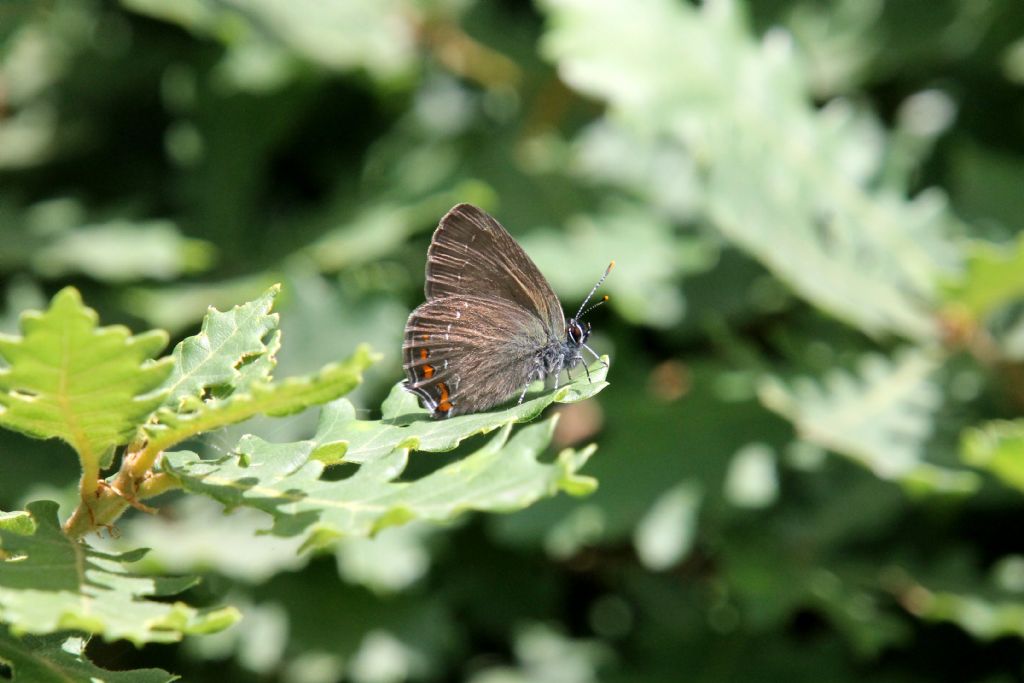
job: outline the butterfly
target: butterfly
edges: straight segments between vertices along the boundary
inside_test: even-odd
[[[557,381],[563,369],[573,370],[583,359],[582,350],[598,356],[587,344],[592,325],[579,322],[585,314],[608,299],[607,295],[588,309],[584,308],[615,265],[613,260],[574,316],[566,321],[559,299],[534,263],[504,227],[486,212],[470,204],[457,204],[442,218],[432,238],[427,257],[425,291],[426,301],[412,312],[406,324],[403,347],[404,389],[417,395],[433,417],[440,418],[483,411],[518,394],[521,403],[531,382],[554,375]]]

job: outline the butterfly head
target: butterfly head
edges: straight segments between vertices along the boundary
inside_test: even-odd
[[[577,319],[573,318],[568,321],[566,334],[567,334],[566,342],[569,347],[574,350],[579,348],[585,344],[591,333],[591,325],[589,322],[584,325],[580,323]]]
[[[608,301],[610,297],[606,295],[591,306],[587,306],[594,294],[614,267],[616,262],[612,261],[604,273],[588,294],[577,313],[575,317],[569,319],[566,328],[566,339],[564,351],[565,355],[565,364],[572,368],[582,359],[579,350],[586,347],[586,343],[591,333],[591,326],[590,322],[582,323],[582,318],[594,309]]]

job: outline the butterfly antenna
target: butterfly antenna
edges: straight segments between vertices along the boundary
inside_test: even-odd
[[[575,317],[575,319],[579,320],[583,311],[596,291],[602,284],[613,269],[615,265],[615,261],[613,259],[609,264],[604,273],[591,290],[581,305]],[[595,304],[595,307],[607,300],[606,296],[605,299]]]
[[[609,301],[609,295],[604,295],[600,300],[590,306],[576,317],[577,321],[581,320],[588,314],[593,310],[605,303]]]

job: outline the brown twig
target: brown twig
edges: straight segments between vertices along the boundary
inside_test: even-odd
[[[64,531],[69,537],[78,538],[90,532],[105,528],[113,532],[113,525],[129,506],[151,514],[157,513],[155,509],[143,504],[141,500],[151,498],[178,487],[177,481],[165,473],[155,473],[152,469],[161,452],[150,454],[146,451],[148,444],[134,443],[128,447],[140,450],[127,450],[118,473],[107,479],[100,479],[92,495],[95,500],[89,501],[83,500],[64,525]],[[148,465],[140,468],[140,460]],[[139,459],[144,452],[147,458]]]

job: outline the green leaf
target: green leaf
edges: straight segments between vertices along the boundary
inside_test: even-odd
[[[550,440],[556,419],[523,428],[510,440],[511,424],[507,424],[480,450],[413,482],[397,481],[409,463],[409,449],[400,448],[362,465],[352,477],[339,481],[323,480],[324,463],[308,459],[312,444],[271,444],[255,437],[244,438],[237,448],[241,455],[208,462],[189,452],[167,453],[162,466],[178,478],[186,490],[210,496],[230,507],[244,505],[264,510],[275,518],[274,533],[286,536],[305,534],[307,545],[322,545],[339,536],[367,536],[383,528],[417,519],[443,523],[469,510],[504,512],[525,508],[539,499],[562,491],[581,496],[595,489],[595,480],[576,474],[595,449],[591,446],[581,451],[566,449],[550,464],[536,460]]]
[[[347,401],[338,401],[324,407],[316,434],[312,441],[312,457],[329,464],[339,462],[363,463],[385,457],[397,448],[435,452],[452,450],[468,437],[489,432],[511,423],[525,422],[535,419],[551,403],[573,403],[592,397],[607,386],[607,356],[589,367],[590,381],[585,372],[580,372],[574,380],[555,391],[530,391],[524,403],[501,410],[458,416],[438,421],[429,419],[429,411],[421,407],[415,396],[403,390],[401,384],[395,385],[383,405],[382,420],[357,420],[354,405]]]
[[[183,237],[175,224],[165,220],[141,221],[114,220],[106,223],[79,227],[67,230],[33,254],[31,262],[36,271],[47,277],[58,277],[81,273],[102,281],[117,283],[144,279],[171,280],[182,275],[207,269],[213,260],[213,246],[206,241]]]
[[[928,621],[955,624],[975,638],[987,641],[1009,636],[1024,639],[1024,603],[1017,601],[994,601],[971,595],[940,591],[932,592],[919,586],[912,594],[912,599],[907,602],[908,609],[918,617]]]
[[[256,585],[263,583],[278,573],[295,571],[306,565],[310,558],[298,555],[302,539],[291,539],[258,533],[266,527],[267,515],[250,508],[240,508],[227,514],[217,502],[203,496],[188,495],[162,507],[160,516],[140,515],[125,519],[118,526],[122,535],[110,544],[117,550],[126,550],[145,544],[150,550],[139,564],[140,570],[148,574],[163,573],[181,574],[213,572],[241,583]]]
[[[956,313],[969,316],[980,323],[997,309],[1024,296],[1024,234],[1021,234],[1014,245],[1004,246],[982,241],[973,241],[968,245],[966,269],[960,278],[947,282],[943,290],[944,303]]]
[[[226,399],[213,399],[197,404],[191,412],[179,413],[164,407],[156,413],[156,422],[144,427],[149,440],[147,451],[160,451],[195,435],[248,419],[259,414],[278,416],[293,414],[314,405],[326,403],[352,390],[362,381],[362,373],[376,358],[367,346],[360,346],[351,357],[342,362],[329,365],[313,375],[288,378],[277,383],[259,382],[251,384],[247,390],[233,394]]]
[[[118,554],[101,553],[62,534],[57,518],[57,503],[40,500],[27,506],[37,528],[32,535],[23,535],[0,529],[0,539],[8,558],[0,562],[0,621],[7,623],[15,634],[44,634],[73,629],[102,636],[106,640],[126,639],[138,645],[149,642],[173,642],[181,639],[184,634],[206,633],[223,629],[238,619],[236,611],[230,607],[201,611],[179,602],[155,602],[145,597],[174,595],[195,583],[192,578],[146,577],[131,574],[125,566],[146,554],[144,550]]]
[[[881,478],[901,481],[920,488],[931,486],[936,490],[968,492],[977,487],[977,478],[969,472],[942,469],[923,461],[922,445],[931,433],[935,413],[943,397],[931,376],[939,366],[939,360],[927,351],[907,349],[892,359],[873,354],[863,358],[856,374],[840,369],[832,370],[821,383],[804,378],[788,387],[776,378],[768,378],[762,383],[759,393],[762,403],[793,422],[801,439],[847,456],[864,466]]]
[[[962,457],[967,464],[989,471],[1009,485],[1024,493],[1024,420],[1011,421],[994,421],[980,427],[967,429],[963,434],[961,447]]]
[[[0,512],[0,530],[22,535],[31,535],[35,529],[35,525],[30,514],[24,511],[14,511],[12,512]],[[0,560],[6,559],[9,556],[4,552],[3,547],[2,538],[0,538]]]
[[[601,290],[609,292],[611,305],[630,322],[663,328],[677,326],[686,311],[686,301],[679,280],[683,273],[699,270],[702,264],[692,262],[693,253],[688,253],[687,242],[675,235],[670,224],[654,215],[644,206],[608,202],[592,216],[577,216],[570,220],[564,231],[541,232],[522,241],[523,245],[535,259],[542,272],[549,273],[552,286],[563,296],[585,296],[613,255],[618,264]],[[565,254],[573,254],[571,266],[565,262]],[[691,238],[689,252],[697,251]]]
[[[410,14],[417,11],[417,5],[406,0],[379,0],[339,3],[271,3],[249,0],[222,5],[193,0],[167,3],[156,0],[126,0],[125,5],[131,10],[180,25],[193,33],[207,35],[224,41],[231,49],[222,70],[231,80],[248,87],[265,89],[278,85],[292,75],[300,72],[296,58],[330,69],[341,71],[359,69],[378,79],[391,79],[404,74],[413,64],[416,43],[408,25]],[[287,29],[267,32],[268,25]]]
[[[281,285],[274,285],[256,300],[237,306],[226,312],[221,312],[212,307],[204,318],[200,332],[181,341],[173,350],[174,368],[164,387],[168,392],[165,404],[174,407],[187,398],[201,398],[208,390],[223,387],[233,390],[243,388],[255,381],[269,379],[275,363],[275,355],[280,346],[280,334],[277,330],[279,319],[278,314],[270,312]]]
[[[633,543],[640,563],[649,571],[663,571],[681,562],[690,551],[695,540],[702,496],[699,485],[691,480],[675,485],[657,498],[635,529]]]
[[[434,222],[454,203],[458,202],[458,195],[453,192],[436,193],[412,205],[391,201],[374,204],[364,208],[355,215],[333,227],[308,248],[307,252],[322,272],[331,272],[373,261],[392,253],[400,245],[408,242],[413,234]]]
[[[123,671],[109,671],[98,668],[85,657],[83,639],[62,634],[40,636],[26,635],[19,638],[8,633],[6,629],[0,628],[0,660],[12,669],[13,683],[68,683],[74,681],[88,681],[92,683],[168,683],[179,678],[165,671],[154,669]]]
[[[262,273],[214,282],[183,282],[159,287],[138,285],[126,288],[121,292],[120,301],[125,310],[154,326],[170,331],[172,335],[181,335],[192,330],[196,324],[202,321],[212,305],[226,309],[252,297],[254,292],[263,291],[272,286],[280,278],[273,273]]]
[[[35,526],[29,513],[22,511],[14,511],[12,512],[0,512],[0,530],[26,535],[30,535],[34,532]]]
[[[55,295],[47,312],[24,312],[21,321],[22,336],[0,335],[0,355],[10,366],[0,370],[0,425],[37,438],[61,438],[78,452],[86,470],[98,468],[114,447],[128,442],[146,418],[163,400],[163,394],[157,390],[172,370],[172,360],[166,357],[156,361],[149,360],[167,344],[167,334],[157,329],[134,337],[126,327],[116,326],[97,328],[97,313],[83,305],[79,293],[69,286]]]
[[[933,189],[910,199],[872,184],[884,167],[885,134],[875,122],[840,100],[820,109],[815,105],[805,64],[779,30],[758,41],[746,25],[740,3],[730,0],[695,5],[667,0],[641,0],[629,4],[610,0],[544,0],[541,4],[550,21],[542,48],[557,63],[562,79],[579,92],[608,102],[608,119],[628,130],[641,145],[650,140],[676,145],[703,169],[703,214],[734,244],[751,254],[807,301],[872,335],[895,334],[917,340],[937,339],[939,331],[930,310],[939,276],[957,267],[957,253],[945,235],[955,224],[943,195]]]

